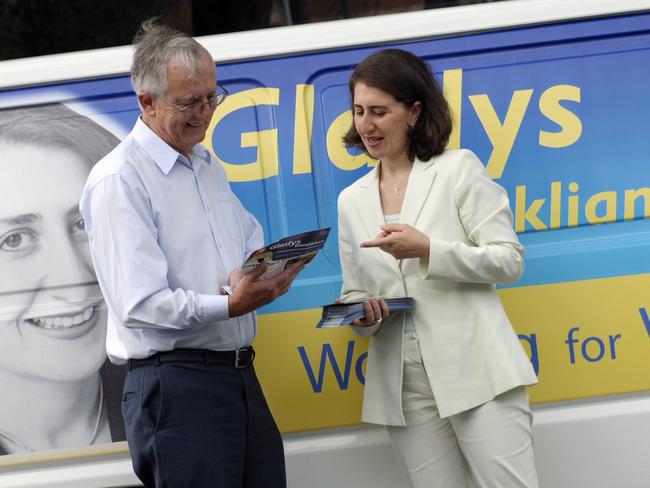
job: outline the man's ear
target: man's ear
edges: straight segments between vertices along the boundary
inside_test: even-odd
[[[143,113],[144,114],[151,117],[155,116],[155,108],[154,104],[155,98],[148,92],[142,92],[137,95],[138,102],[140,106]]]

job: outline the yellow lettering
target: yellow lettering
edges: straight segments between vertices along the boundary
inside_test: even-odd
[[[553,182],[551,185],[551,207],[550,228],[555,229],[560,228],[561,224],[561,206],[562,182]]]
[[[537,214],[547,199],[535,199],[527,209],[526,206],[526,185],[521,185],[516,187],[515,222],[515,231],[519,233],[524,232],[525,230],[526,221],[530,222],[535,230],[546,230],[547,227]]]
[[[472,104],[493,146],[493,150],[486,166],[488,173],[492,178],[497,179],[501,177],[520,127],[532,94],[532,89],[518,90],[513,93],[503,124],[500,121],[487,94],[474,95],[469,97]]]
[[[635,218],[635,202],[639,197],[643,197],[645,203],[644,212],[644,218],[650,218],[650,188],[646,187],[635,190],[625,190],[624,218],[626,220],[631,220]]]
[[[462,93],[462,69],[443,70],[443,93],[449,105],[453,121],[452,130],[447,146],[448,149],[460,149],[461,131]]]
[[[517,233],[533,230],[538,231],[547,229],[544,207],[548,199],[550,204],[550,216],[548,229],[557,229],[566,224],[568,228],[579,226],[580,217],[588,224],[594,225],[617,221],[617,209],[624,204],[623,220],[632,220],[636,218],[650,218],[650,187],[646,187],[616,191],[607,191],[585,196],[583,205],[579,193],[580,185],[576,182],[565,183],[561,181],[555,181],[551,183],[549,197],[527,201],[527,185],[515,186],[515,229]],[[564,221],[564,203],[565,197],[567,202],[566,221]],[[624,194],[624,200],[618,200]]]
[[[277,135],[277,129],[241,133],[241,147],[257,147],[257,158],[255,162],[244,164],[232,164],[225,161],[217,155],[213,145],[213,133],[219,122],[227,115],[237,110],[248,107],[254,107],[258,105],[279,105],[279,89],[266,87],[247,90],[230,95],[217,109],[207,130],[205,139],[203,143],[223,166],[230,181],[241,182],[258,180],[276,176],[279,170],[279,165]]]
[[[615,191],[608,192],[602,192],[594,195],[586,202],[585,211],[586,217],[588,222],[594,224],[608,222],[614,222],[616,219],[616,199],[617,195]],[[597,213],[597,208],[600,203],[604,203],[605,209],[604,214],[599,216]]]
[[[326,143],[328,156],[334,165],[343,170],[355,170],[366,165],[371,166],[375,166],[377,161],[364,153],[354,156],[348,152],[342,141],[343,136],[346,134],[353,122],[352,113],[348,110],[339,115],[332,123],[327,132]]]
[[[580,88],[572,85],[558,85],[550,88],[543,92],[539,101],[539,107],[542,113],[548,118],[560,126],[561,130],[557,132],[540,131],[539,136],[539,144],[543,146],[554,148],[566,147],[574,143],[580,138],[582,131],[582,124],[580,119],[572,112],[560,105],[560,100],[567,100],[576,102],[580,102],[581,98]]]
[[[571,195],[568,199],[568,227],[574,227],[578,225],[579,219],[579,195]],[[579,188],[579,184],[575,182],[571,182],[568,186],[570,192],[574,193],[578,192]]]
[[[313,85],[307,84],[297,84],[296,89],[295,124],[294,131],[293,170],[293,174],[298,174],[311,173],[312,169],[311,148],[314,107],[314,89]]]

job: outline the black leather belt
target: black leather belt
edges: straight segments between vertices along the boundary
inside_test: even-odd
[[[159,352],[147,358],[139,359],[129,359],[128,363],[130,370],[135,368],[152,365],[156,365],[173,362],[178,363],[199,363],[211,365],[220,365],[231,366],[235,368],[244,368],[252,365],[255,356],[255,352],[252,346],[232,351],[217,351],[197,349],[178,349],[170,351]]]

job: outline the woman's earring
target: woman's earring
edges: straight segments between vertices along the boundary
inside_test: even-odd
[[[415,122],[409,121],[408,124],[407,124],[410,130],[413,130],[415,124],[413,123]]]

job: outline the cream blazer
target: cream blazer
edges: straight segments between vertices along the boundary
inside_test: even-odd
[[[416,301],[413,317],[424,364],[441,417],[447,417],[487,402],[499,394],[521,385],[531,385],[537,382],[531,363],[509,321],[495,290],[495,283],[515,282],[523,273],[523,250],[513,229],[513,219],[506,191],[492,180],[477,157],[468,150],[449,150],[428,161],[415,160],[402,206],[400,222],[412,225],[430,238],[430,257],[398,260],[377,248],[360,248],[359,243],[375,238],[384,222],[379,193],[379,166],[342,191],[338,200],[339,246],[343,278],[341,299],[345,301],[373,296],[380,297],[411,296]],[[398,313],[369,328],[353,327],[359,335],[372,335],[367,362],[362,417],[366,422],[388,425],[405,425],[401,399],[402,383],[404,314]]]

